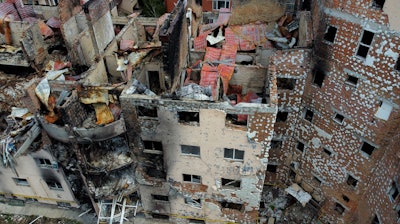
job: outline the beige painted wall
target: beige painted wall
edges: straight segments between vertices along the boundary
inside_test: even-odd
[[[54,168],[45,168],[39,167],[35,159],[36,158],[49,159],[51,162],[56,161],[47,150],[41,150],[39,151],[30,153],[30,154],[16,158],[17,163],[16,168],[18,175],[12,171],[12,169],[0,166],[0,194],[12,194],[20,199],[28,198],[32,198],[36,199],[40,202],[51,204],[56,204],[59,202],[69,203],[74,207],[78,207],[69,185],[67,182],[63,172],[61,168],[56,169]],[[46,180],[50,180],[52,179],[57,180],[62,186],[62,190],[56,190],[50,189],[46,183]],[[13,178],[26,178],[30,186],[21,186],[16,184]]]
[[[400,32],[400,1],[396,0],[386,0],[385,4],[384,5],[383,11],[388,15],[389,19],[389,23],[390,29],[392,29],[398,32]]]

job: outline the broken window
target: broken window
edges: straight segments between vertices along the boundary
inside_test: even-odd
[[[378,217],[377,214],[375,214],[373,219],[371,223],[372,224],[379,224],[382,222],[380,222]]]
[[[145,140],[143,141],[144,147],[144,152],[147,153],[162,154],[163,150],[162,142],[154,141],[149,141]]]
[[[282,141],[280,140],[271,140],[270,147],[271,145],[271,149],[280,149],[282,144]]]
[[[48,184],[49,189],[56,190],[63,190],[62,186],[59,182],[55,181],[46,181],[47,186]]]
[[[164,195],[154,195],[152,194],[153,201],[154,200],[165,201],[169,201],[169,197]]]
[[[325,78],[325,72],[320,69],[315,69],[313,73],[313,84],[314,84],[319,87],[321,88],[323,84],[323,82]]]
[[[350,200],[346,195],[342,195],[342,199],[346,202],[349,202]]]
[[[308,121],[311,122],[312,122],[314,113],[312,113],[314,112],[306,108],[304,112],[303,113],[303,118]]]
[[[400,71],[400,56],[397,60],[397,61],[395,65],[395,70]]]
[[[230,8],[230,0],[213,0],[213,10],[218,10],[222,8]]]
[[[352,176],[350,175],[349,174],[346,182],[346,183],[351,186],[356,187],[358,183],[358,180]]]
[[[201,176],[188,174],[183,174],[183,181],[185,182],[200,183],[201,183]]]
[[[67,207],[65,208],[71,207],[71,204],[66,202],[57,202],[57,205],[60,207]]]
[[[197,146],[181,145],[181,152],[182,154],[191,155],[195,155],[199,156],[200,154],[200,148],[201,147]]]
[[[333,209],[339,213],[339,214],[343,214],[345,211],[344,205],[343,207],[341,204],[337,203],[335,203],[335,208]]]
[[[363,142],[362,144],[361,151],[362,151],[370,156],[373,152],[375,149],[375,147],[370,144],[366,142]]]
[[[23,178],[13,178],[13,179],[17,185],[24,186],[30,186],[30,185],[27,179]]]
[[[323,148],[323,152],[329,156],[331,156],[332,152],[326,148]]]
[[[186,204],[199,208],[203,207],[202,206],[200,197],[199,199],[194,199],[189,197],[185,197],[185,204]]]
[[[240,180],[236,180],[221,178],[221,181],[222,187],[229,187],[240,188],[241,186],[241,182]]]
[[[182,112],[178,112],[179,122],[180,123],[199,123],[199,112],[190,112],[180,111]]]
[[[277,169],[278,165],[270,164],[268,164],[267,167],[267,171],[269,172],[276,173],[277,171]]]
[[[358,82],[359,77],[358,79],[357,77],[347,74],[347,78],[346,83],[352,85],[356,86]]]
[[[304,143],[300,142],[301,141],[297,141],[296,148],[297,149],[302,152],[303,152],[305,147]]]
[[[276,119],[276,122],[285,122],[287,120],[288,116],[288,112],[282,111],[278,111]]]
[[[344,119],[344,116],[338,113],[335,113],[334,120],[339,123],[342,124]]]
[[[247,125],[247,121],[248,115],[242,114],[227,114],[226,117],[226,122],[229,124],[241,125],[245,126]]]
[[[239,160],[244,160],[244,152],[245,151],[236,149],[228,148],[224,148],[224,158],[228,159]]]
[[[384,3],[385,5],[385,0],[373,0],[372,6],[378,9],[383,9]]]
[[[364,30],[363,35],[359,44],[359,46],[357,52],[357,56],[359,56],[363,58],[367,58],[366,57],[371,46],[372,41],[374,36],[374,33],[366,30]]]
[[[328,26],[325,33],[324,37],[324,41],[325,40],[329,42],[334,43],[335,38],[337,30],[337,28],[332,26]]]
[[[152,218],[159,219],[163,219],[168,220],[169,218],[169,216],[164,214],[155,213],[151,213],[152,217]]]
[[[234,209],[237,210],[241,211],[243,208],[243,204],[235,203],[224,201],[219,203],[222,204],[220,205],[224,208]]]
[[[150,108],[139,106],[137,108],[137,115],[140,116],[153,117],[157,117],[157,108],[154,107]]]
[[[189,220],[189,224],[205,224],[205,221],[204,220],[190,219]]]
[[[395,181],[393,181],[391,187],[389,191],[389,196],[391,201],[394,202],[397,198],[399,195],[399,190]]]
[[[53,168],[53,165],[49,159],[39,158],[37,158],[36,161],[39,167],[46,168]]]
[[[321,185],[322,184],[322,180],[319,178],[315,176],[313,176],[313,180],[319,185]]]
[[[293,90],[295,87],[296,80],[291,78],[277,78],[277,88],[280,89]]]

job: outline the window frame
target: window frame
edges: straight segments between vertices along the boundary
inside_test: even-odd
[[[231,5],[231,1],[229,0],[212,0],[212,10],[218,10],[222,8],[226,8],[230,9]],[[225,7],[222,7],[218,8],[219,6],[219,2],[223,2]],[[227,6],[229,7],[226,7]]]
[[[56,181],[51,181],[47,180],[45,181],[49,189],[54,190],[60,191],[64,191],[64,190],[61,183]]]
[[[197,184],[202,184],[202,177],[200,175],[186,174],[182,174],[183,182]],[[190,181],[184,180],[186,179],[185,176],[190,177],[191,180]],[[193,181],[197,179],[199,179],[199,182],[195,181]],[[194,176],[198,177],[200,178],[194,178]]]
[[[226,159],[236,161],[244,161],[245,151],[243,150],[241,150],[233,148],[224,148],[224,159]],[[227,155],[226,151],[228,150],[232,150],[232,157],[226,157],[226,153]],[[237,154],[237,151],[241,152],[243,154],[243,158],[235,158]]]
[[[376,34],[372,31],[364,29],[359,41],[356,52],[356,57],[360,59],[365,60],[367,57],[371,47],[372,47],[375,35]],[[371,43],[369,45],[365,43],[362,42],[362,41],[364,38],[364,36],[366,32],[372,33],[373,34],[372,36]],[[361,46],[369,49],[367,51],[365,57],[362,56],[358,53],[360,49],[360,45]]]
[[[186,145],[180,145],[181,147],[181,155],[190,156],[200,157],[201,153],[200,146]],[[186,149],[186,147],[190,147],[192,149],[194,148],[198,149],[198,153],[197,154],[191,153],[184,153],[183,151],[185,146]]]
[[[25,186],[30,187],[30,184],[27,178],[14,178],[13,176],[12,180],[13,179],[16,185],[21,186]]]

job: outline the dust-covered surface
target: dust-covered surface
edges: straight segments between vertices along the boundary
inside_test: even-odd
[[[258,0],[252,0],[247,3],[238,6],[233,8],[232,15],[230,18],[229,23],[231,25],[239,25],[252,23],[257,22],[273,22],[277,20],[284,15],[284,7],[274,0],[270,0],[262,1],[262,3]]]
[[[75,220],[73,220],[62,218],[58,218],[56,219],[44,217],[38,218],[38,216],[25,216],[21,215],[5,214],[1,214],[0,217],[0,224],[26,224],[30,223],[36,219],[38,219],[33,223],[38,224],[80,224],[82,223]]]

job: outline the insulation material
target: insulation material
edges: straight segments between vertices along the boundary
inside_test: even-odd
[[[108,90],[106,90],[95,88],[88,88],[80,92],[79,93],[80,101],[85,104],[102,103],[104,103],[108,105],[109,99]]]
[[[204,64],[202,68],[201,73],[200,86],[205,87],[211,86],[212,94],[214,100],[217,100],[218,96],[217,85],[218,87],[218,71],[217,67],[211,66],[207,64]]]
[[[94,103],[93,106],[95,110],[96,114],[96,124],[106,124],[110,123],[114,121],[114,116],[112,112],[108,106],[104,103]]]
[[[247,2],[244,4],[234,7],[232,11],[232,15],[229,22],[231,25],[236,24],[245,24],[259,22],[273,22],[277,20],[284,15],[285,11],[284,7],[278,1],[272,0],[268,0],[260,2],[259,0],[252,0]]]

